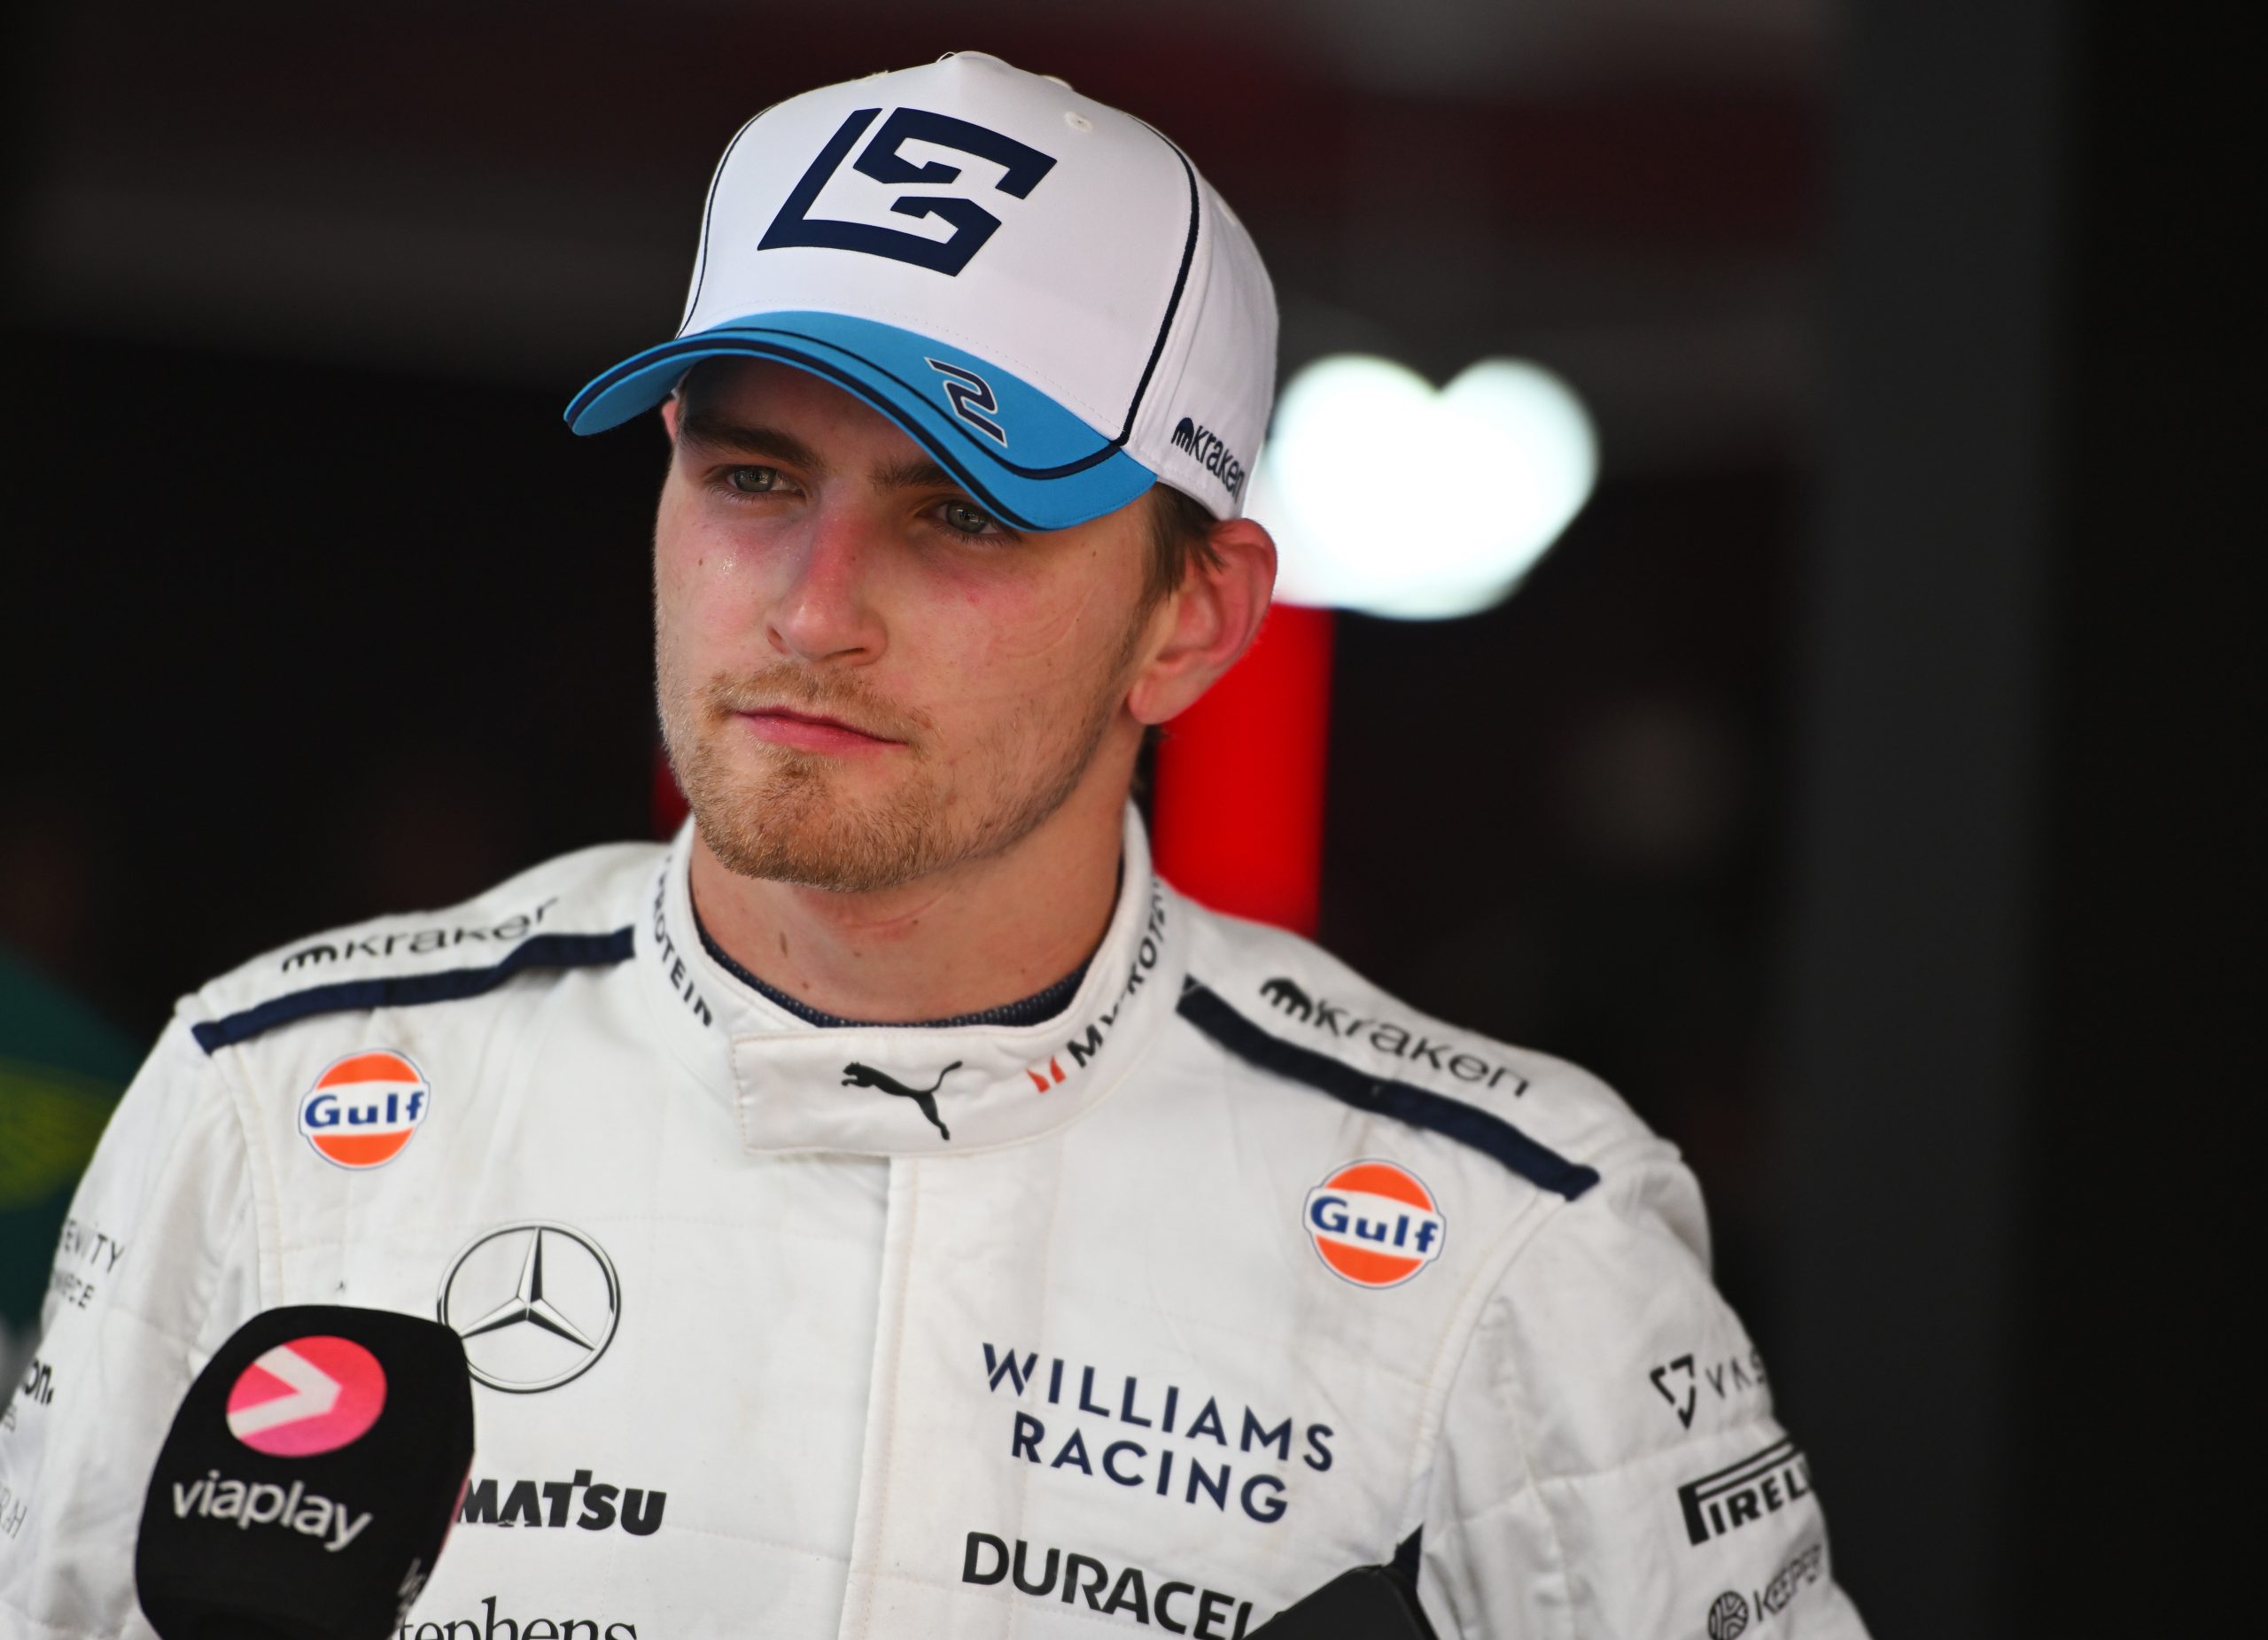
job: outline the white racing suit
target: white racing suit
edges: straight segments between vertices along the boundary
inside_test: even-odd
[[[35,1362],[0,1427],[0,1632],[42,1640],[144,1634],[130,1563],[147,1477],[181,1395],[217,1345],[260,1309],[316,1302],[437,1315],[466,1336],[478,1445],[460,1524],[401,1631],[404,1640],[673,1640],[679,1636],[1239,1636],[1350,1566],[1402,1559],[1441,1636],[1826,1639],[1864,1632],[1829,1572],[1823,1522],[1802,1452],[1775,1422],[1757,1352],[1710,1282],[1703,1203],[1677,1154],[1584,1072],[1425,1019],[1298,937],[1205,913],[1157,882],[1130,815],[1120,905],[1068,1010],[1044,1025],[819,1029],[788,1015],[706,954],[687,898],[687,843],[602,847],[551,861],[453,911],[374,921],[270,953],[185,999],[103,1139],[64,1232]]]

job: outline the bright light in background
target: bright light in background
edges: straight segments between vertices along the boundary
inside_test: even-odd
[[[1562,379],[1538,366],[1503,359],[1475,362],[1440,391],[1404,365],[1377,356],[1337,354],[1308,365],[1285,387],[1254,479],[1249,511],[1276,536],[1282,556],[1277,597],[1287,602],[1407,618],[1442,618],[1475,613],[1503,601],[1581,509],[1595,485],[1598,456],[1593,426],[1579,399]]]

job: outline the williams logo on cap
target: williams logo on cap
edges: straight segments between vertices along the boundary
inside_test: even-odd
[[[704,361],[752,360],[813,374],[897,422],[983,510],[1015,530],[1067,529],[1125,508],[1161,482],[1183,491],[1219,519],[1237,516],[1273,400],[1276,299],[1258,253],[1236,217],[1177,147],[1146,123],[1045,76],[967,51],[932,64],[811,91],[765,109],[734,136],[712,178],[685,309],[675,337],[625,360],[588,384],[567,408],[574,431],[594,433],[655,408]]]

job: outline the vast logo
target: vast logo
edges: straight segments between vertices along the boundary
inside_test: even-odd
[[[1722,1402],[1757,1392],[1767,1382],[1759,1353],[1751,1348],[1745,1359],[1732,1357],[1697,1367],[1696,1357],[1689,1352],[1651,1368],[1649,1374],[1653,1388],[1685,1428],[1691,1428],[1698,1403],[1700,1387],[1705,1381],[1717,1401]]]
[[[935,217],[952,225],[953,232],[942,238],[859,222],[815,217],[809,214],[822,191],[882,110],[857,109],[844,120],[789,195],[758,244],[761,250],[801,246],[849,251],[895,260],[956,276],[1002,224],[1000,219],[970,198],[939,194],[903,194],[889,204],[890,212],[911,218]],[[990,128],[928,111],[902,106],[892,113],[852,163],[852,169],[881,184],[946,185],[960,179],[961,168],[938,160],[915,166],[899,152],[909,140],[963,152],[993,162],[1003,169],[995,190],[1020,199],[1027,198],[1056,163],[1055,159]]]
[[[1678,1496],[1690,1543],[1698,1546],[1779,1511],[1808,1496],[1811,1490],[1806,1461],[1791,1439],[1783,1439],[1735,1464],[1679,1487]]]
[[[1355,1285],[1373,1288],[1392,1287],[1409,1281],[1441,1254],[1447,1224],[1430,1190],[1413,1173],[1390,1162],[1365,1159],[1341,1165],[1307,1195],[1304,1224],[1318,1255],[1333,1273]]]
[[[606,1351],[619,1320],[620,1290],[613,1263],[594,1241],[566,1224],[532,1221],[486,1232],[459,1254],[442,1281],[437,1308],[438,1319],[458,1333],[465,1344],[470,1374],[479,1382],[509,1393],[534,1393],[556,1387],[583,1374]]]
[[[338,1166],[358,1170],[380,1167],[399,1154],[424,1120],[431,1107],[431,1088],[422,1073],[406,1056],[388,1050],[367,1050],[340,1059],[325,1069],[299,1103],[298,1127],[316,1154]]]
[[[374,1354],[354,1341],[329,1335],[310,1335],[271,1348],[244,1370],[232,1387],[225,1408],[227,1426],[240,1442],[268,1456],[300,1457],[332,1451],[361,1438],[377,1420],[386,1401],[385,1373]]]

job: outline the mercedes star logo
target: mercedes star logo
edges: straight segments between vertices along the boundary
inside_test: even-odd
[[[563,1224],[530,1220],[485,1232],[456,1255],[440,1286],[437,1317],[464,1341],[470,1374],[480,1383],[508,1393],[532,1394],[562,1386],[586,1372],[608,1349],[619,1319],[620,1293],[616,1270],[607,1254],[586,1235]]]

